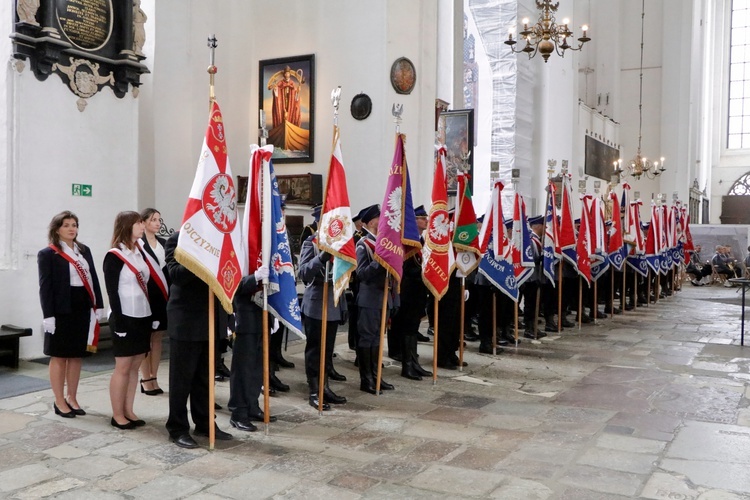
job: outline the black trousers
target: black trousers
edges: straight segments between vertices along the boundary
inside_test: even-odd
[[[197,430],[207,432],[208,428],[209,412],[208,341],[182,341],[171,338],[170,343],[169,405],[169,414],[166,427],[171,437],[177,437],[190,431],[190,425],[188,419],[187,403],[189,397],[191,416]]]
[[[375,308],[363,307],[359,306],[357,322],[358,338],[357,348],[368,348],[375,347],[380,345],[381,308]]]
[[[304,323],[305,333],[307,338],[305,349],[305,371],[308,381],[319,379],[320,358],[321,344],[322,320],[305,317]],[[326,344],[325,348],[326,354],[326,364],[332,358],[338,326],[338,321],[327,321],[326,336]],[[330,368],[327,364],[326,371]]]
[[[479,285],[477,289],[478,296],[479,322],[478,326],[481,345],[492,347],[492,323],[493,295],[495,296],[496,306],[496,327],[503,328],[509,326],[513,320],[515,303],[504,294],[492,286],[483,286]]]
[[[252,414],[258,414],[260,410],[258,399],[260,395],[263,379],[262,336],[259,331],[258,333],[249,333],[237,334],[234,341],[230,381],[230,397],[228,405],[234,420],[245,420]]]

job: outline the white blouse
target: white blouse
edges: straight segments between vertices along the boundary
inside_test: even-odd
[[[165,259],[165,252],[164,248],[157,239],[156,245],[151,247],[152,250],[157,259],[160,268],[164,268],[166,262]]]
[[[82,254],[77,244],[75,242],[73,248],[67,245],[64,241],[60,241],[60,245],[64,252],[66,254],[75,260],[78,261],[81,266],[86,272],[86,276],[90,278],[90,271],[88,263]],[[70,282],[70,286],[77,287],[83,287],[84,284],[79,273],[73,264],[69,264]]]
[[[118,294],[120,299],[122,314],[130,317],[139,318],[147,317],[151,315],[151,311],[148,299],[137,279],[135,274],[131,271],[130,267],[123,263],[122,269],[120,273],[118,285]],[[119,249],[132,266],[141,273],[144,285],[148,282],[150,275],[148,267],[140,251],[133,252],[120,243]]]

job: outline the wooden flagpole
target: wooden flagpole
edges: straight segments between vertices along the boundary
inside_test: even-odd
[[[268,315],[268,284],[266,279],[263,284],[263,309],[262,316],[263,362],[263,377],[264,399],[264,420],[265,434],[268,435],[269,429],[270,405],[270,386],[269,363],[269,345],[268,326],[269,322]]]
[[[651,299],[650,294],[651,296],[651,271],[649,268],[647,271],[647,292],[646,307],[650,307],[650,303]]]
[[[209,287],[208,298],[208,304],[209,346],[208,355],[209,359],[208,368],[208,410],[209,420],[208,424],[209,444],[209,450],[213,450],[215,443],[215,332],[214,292]],[[209,114],[215,99],[215,83],[214,78],[217,71],[215,64],[215,50],[217,46],[217,40],[214,33],[208,39],[207,44],[209,51],[209,64],[207,71],[209,74]]]
[[[463,372],[463,355],[464,351],[465,319],[465,277],[462,276],[461,281],[460,313],[459,347],[459,372]]]
[[[622,270],[623,276],[622,282],[621,297],[621,312],[623,315],[626,308],[626,276],[627,270],[626,265],[627,256],[623,262]]]
[[[633,311],[636,311],[638,306],[638,273],[634,271],[634,306]]]
[[[514,330],[515,346],[517,349],[518,345],[518,337],[519,321],[519,317],[518,312],[519,304],[517,300],[514,304]]]
[[[558,268],[558,334],[561,333],[563,312],[562,309],[562,279],[563,279],[562,275],[563,261],[562,257],[561,257]]]
[[[593,303],[591,308],[591,312],[593,317],[593,322],[596,326],[597,323],[598,311],[598,279],[594,281],[594,288]]]
[[[437,372],[438,346],[439,324],[439,300],[437,296],[433,296],[434,300],[433,328],[433,385],[437,385]]]
[[[611,275],[610,280],[611,284],[610,297],[610,314],[613,319],[614,316],[614,301],[615,285],[614,287],[615,279],[614,269],[611,265]]]
[[[540,309],[540,286],[538,286],[536,292],[535,308],[534,313],[533,326],[534,338],[537,339],[538,327],[538,320]],[[528,328],[528,325],[525,326]]]
[[[208,296],[208,323],[209,327],[208,334],[209,338],[208,347],[208,373],[209,377],[208,382],[208,390],[209,420],[208,424],[209,442],[209,449],[213,451],[215,442],[215,385],[214,381],[215,367],[215,314],[214,295],[213,291],[209,287]]]
[[[382,375],[383,347],[385,334],[387,315],[387,307],[389,283],[389,275],[386,274],[382,304],[380,328],[380,340],[378,352],[376,388],[376,395],[380,395],[380,390]]]
[[[330,262],[327,261],[325,267],[325,276],[323,286],[323,294],[322,313],[320,339],[319,358],[319,375],[318,398],[318,407],[319,415],[323,414],[324,396],[326,368],[325,365],[327,355],[326,340],[327,336],[328,296],[329,285],[328,281]],[[382,332],[381,334],[381,343],[382,341]]]
[[[581,330],[582,322],[582,278],[583,277],[579,276],[579,286],[578,307],[578,315],[579,331]]]

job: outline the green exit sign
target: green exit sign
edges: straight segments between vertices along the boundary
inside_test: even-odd
[[[80,184],[72,184],[72,196],[77,196],[92,197],[92,185]]]

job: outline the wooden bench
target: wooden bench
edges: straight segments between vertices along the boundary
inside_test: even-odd
[[[8,366],[14,369],[18,369],[19,363],[19,339],[22,337],[32,336],[32,328],[24,328],[8,324],[0,326],[0,364]]]

